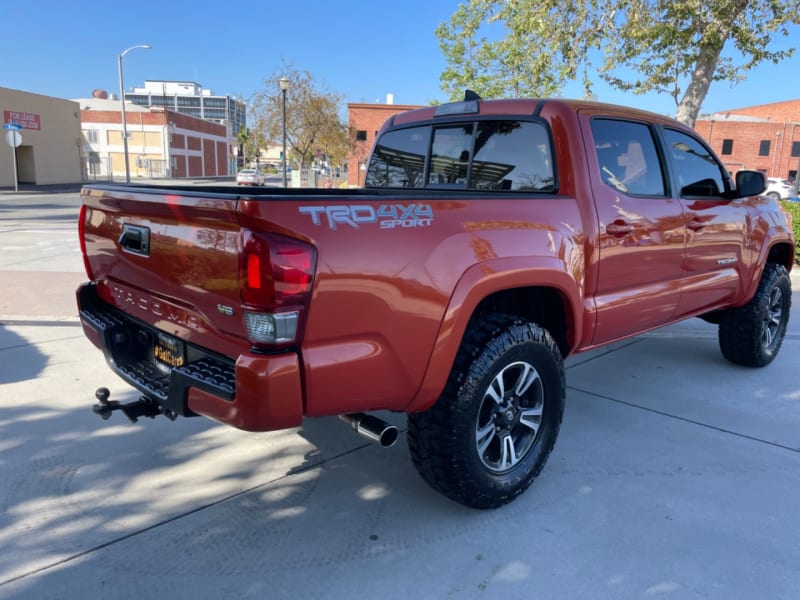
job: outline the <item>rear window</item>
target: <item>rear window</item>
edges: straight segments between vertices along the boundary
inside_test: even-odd
[[[513,120],[485,120],[481,121],[435,126],[427,125],[389,131],[382,135],[375,146],[366,175],[366,187],[427,188],[552,192],[555,184],[551,146],[547,130],[541,122]]]

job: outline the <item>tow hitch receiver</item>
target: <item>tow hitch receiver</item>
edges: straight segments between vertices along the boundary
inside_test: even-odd
[[[96,390],[95,396],[99,403],[93,406],[93,412],[104,420],[108,420],[113,412],[120,409],[132,423],[136,423],[139,417],[155,418],[156,416],[163,415],[171,420],[175,420],[177,415],[171,411],[164,408],[156,402],[144,396],[136,401],[124,404],[117,401],[109,401],[110,392],[107,388],[101,387]]]

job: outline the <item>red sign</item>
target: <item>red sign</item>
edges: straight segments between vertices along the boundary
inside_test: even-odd
[[[35,130],[41,130],[41,126],[40,115],[36,114],[14,111],[4,111],[4,123],[10,123],[18,125],[24,129]]]

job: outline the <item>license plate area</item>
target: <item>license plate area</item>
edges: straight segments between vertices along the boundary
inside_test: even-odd
[[[162,370],[167,372],[176,367],[180,367],[184,365],[186,361],[185,343],[178,339],[160,332],[158,332],[154,341],[153,354],[156,365]]]

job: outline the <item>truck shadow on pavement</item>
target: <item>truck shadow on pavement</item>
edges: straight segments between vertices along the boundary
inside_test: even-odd
[[[21,336],[7,328],[4,323],[0,320],[0,385],[24,381],[37,377],[47,365],[48,359],[37,347]]]
[[[289,582],[293,570],[320,565],[334,577],[335,565],[408,546],[415,535],[413,510],[398,512],[398,506],[424,506],[450,522],[446,532],[428,533],[435,538],[463,535],[466,517],[480,515],[438,496],[415,475],[403,441],[388,451],[366,443],[335,418],[308,420],[301,429],[250,434],[201,419],[180,419],[174,423],[161,418],[130,425],[120,414],[104,423],[91,414],[89,400],[84,408],[59,409],[56,402],[40,399],[12,407],[0,406],[0,541],[0,597],[48,597],[46,592],[59,589],[67,597],[78,597],[105,579],[119,583],[149,575],[196,577],[242,573],[255,575],[264,586],[274,578]],[[62,581],[72,572],[83,573],[77,588]],[[117,401],[135,400],[135,392],[116,393]],[[86,568],[104,576],[86,579]],[[387,532],[386,517],[396,521]]]

